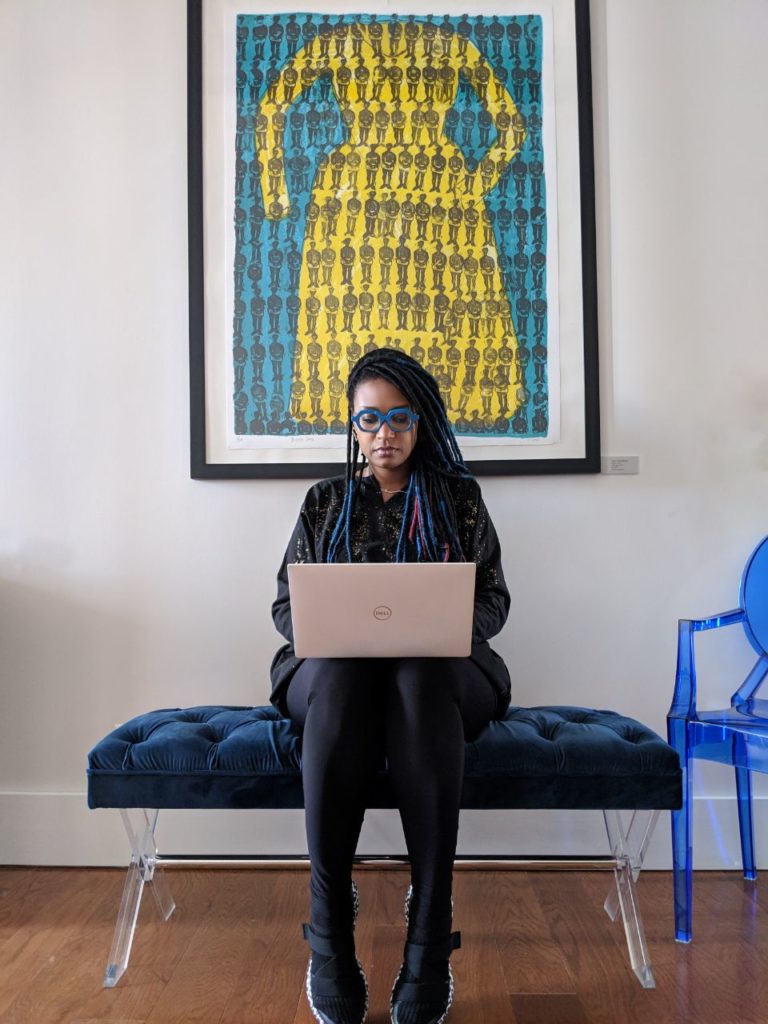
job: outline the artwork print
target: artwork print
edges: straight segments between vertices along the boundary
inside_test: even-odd
[[[400,348],[423,364],[435,376],[458,437],[498,440],[557,441],[557,310],[548,300],[548,276],[556,250],[554,191],[548,208],[542,77],[544,31],[541,16],[441,16],[291,13],[270,15],[240,14],[236,20],[236,119],[231,331],[231,425],[236,445],[301,435],[317,439],[347,434],[345,382],[351,365],[371,347]]]

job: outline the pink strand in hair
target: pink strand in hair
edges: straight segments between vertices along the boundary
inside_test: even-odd
[[[420,502],[418,496],[414,502],[414,509],[409,530],[409,540],[412,541],[416,526],[418,526],[420,539],[423,547],[427,547],[424,533]]]

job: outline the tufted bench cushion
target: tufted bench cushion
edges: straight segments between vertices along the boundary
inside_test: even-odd
[[[193,708],[157,710],[137,717],[116,728],[93,748],[88,757],[88,803],[91,808],[149,807],[161,808],[303,808],[301,776],[301,734],[294,724],[271,707],[202,706]],[[636,720],[608,711],[565,706],[510,708],[502,720],[491,722],[474,743],[467,744],[461,807],[468,809],[675,809],[681,807],[681,770],[677,753],[654,732]],[[371,785],[367,806],[374,808],[397,806],[384,762]]]

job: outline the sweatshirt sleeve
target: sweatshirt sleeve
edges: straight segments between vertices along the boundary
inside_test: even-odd
[[[277,596],[272,606],[273,621],[278,631],[289,643],[293,644],[293,633],[287,569],[288,564],[295,563],[316,562],[315,545],[315,523],[317,508],[315,497],[315,487],[306,496],[290,539],[277,576]]]
[[[500,632],[507,619],[510,606],[510,597],[503,574],[500,543],[494,527],[478,488],[477,500],[477,515],[473,537],[467,557],[477,563],[472,641],[477,644],[486,641]]]

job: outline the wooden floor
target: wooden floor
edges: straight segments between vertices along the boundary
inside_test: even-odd
[[[0,868],[0,1024],[304,1024],[314,1024],[303,991],[308,949],[300,936],[300,924],[306,917],[308,875],[304,870],[173,869],[167,875],[178,909],[168,923],[158,921],[151,896],[143,905],[130,965],[116,989],[101,988],[123,877],[117,870]],[[673,942],[670,874],[645,872],[638,886],[658,989],[643,990],[629,968],[621,923],[612,925],[601,906],[613,876],[604,872],[456,871],[454,926],[462,931],[464,947],[452,956],[457,993],[448,1024],[668,1024],[762,1024],[768,1020],[768,915],[760,906],[761,890],[734,873],[701,873],[695,879],[695,940],[689,947]],[[370,984],[369,1024],[387,1024],[390,988],[399,965],[403,936],[402,906],[408,878],[404,870],[357,870],[361,904],[356,944]]]

